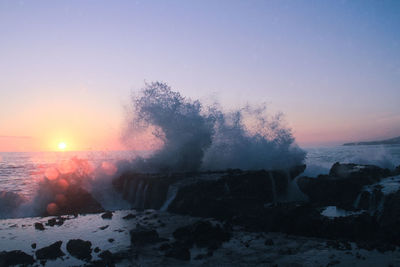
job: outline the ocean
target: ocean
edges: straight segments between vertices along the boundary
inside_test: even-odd
[[[45,172],[55,166],[59,166],[70,161],[72,159],[85,159],[94,169],[105,163],[109,163],[114,164],[119,161],[124,160],[129,160],[136,157],[139,153],[128,151],[69,151],[57,152],[0,152],[0,191],[14,192],[27,198],[33,197],[37,189],[38,183],[45,174]]]
[[[125,160],[130,160],[134,158],[138,155],[143,155],[144,152],[118,151],[85,151],[71,152],[0,152],[0,193],[7,192],[12,192],[18,194],[28,201],[34,198],[40,184],[40,180],[46,175],[46,171],[50,171],[56,166],[59,170],[64,164],[68,167],[71,160],[82,160],[94,170],[98,169],[108,171],[110,167],[118,166],[118,162]],[[371,164],[377,165],[381,167],[392,168],[400,165],[400,145],[382,145],[378,146],[340,146],[332,147],[302,148],[308,152],[305,161],[307,168],[302,175],[314,177],[320,174],[327,174],[330,168],[335,162],[348,163]],[[98,175],[98,172],[93,171],[94,176]],[[4,203],[0,201],[0,205],[7,205]]]

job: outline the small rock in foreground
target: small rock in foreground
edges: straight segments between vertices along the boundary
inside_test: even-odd
[[[91,247],[92,245],[90,241],[86,241],[79,239],[71,239],[73,240],[69,240],[66,247],[68,252],[73,256],[79,259],[84,260],[90,260],[91,258],[91,254],[92,250]]]
[[[112,219],[113,215],[111,211],[107,211],[100,216],[104,219]]]
[[[5,266],[20,265],[33,264],[34,260],[33,256],[29,255],[22,251],[18,250],[15,250],[11,251],[6,251],[0,252],[0,266]]]
[[[36,258],[40,260],[45,259],[55,259],[59,257],[61,257],[65,255],[61,250],[62,241],[58,241],[50,245],[37,250],[35,254],[36,254]]]
[[[34,225],[35,229],[37,230],[41,230],[41,231],[45,230],[45,229],[42,223],[36,222]]]
[[[130,233],[131,243],[135,245],[143,245],[148,244],[155,243],[159,241],[159,236],[156,230],[149,229],[141,227],[140,227],[130,231]]]
[[[174,243],[170,249],[166,252],[165,256],[168,257],[174,258],[180,260],[189,261],[191,258],[191,256],[189,248],[186,247],[181,244],[177,243]]]

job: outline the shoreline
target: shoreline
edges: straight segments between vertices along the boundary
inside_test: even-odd
[[[35,256],[35,252],[58,241],[62,241],[61,250],[65,255],[52,260],[35,260],[34,266],[106,266],[106,261],[98,256],[105,251],[109,251],[113,255],[119,255],[119,259],[114,261],[115,266],[154,266],[158,265],[169,266],[201,265],[236,266],[362,266],[370,265],[393,266],[400,265],[400,248],[396,247],[395,251],[380,252],[357,247],[355,243],[346,241],[288,235],[283,233],[246,232],[241,226],[232,226],[230,240],[225,242],[210,255],[205,248],[194,246],[190,250],[190,260],[177,259],[172,257],[167,257],[162,247],[176,241],[172,234],[177,228],[201,221],[207,221],[218,225],[216,220],[177,215],[166,212],[150,210],[139,212],[132,210],[114,211],[111,219],[103,219],[100,214],[94,214],[80,215],[76,218],[70,217],[60,226],[46,226],[44,231],[34,229],[34,223],[39,222],[44,224],[50,219],[56,217],[40,217],[0,220],[0,243],[2,248],[7,243],[7,251],[16,250],[21,250],[30,255]],[[156,230],[163,241],[136,246],[130,242],[129,230],[142,227]],[[91,260],[80,260],[70,254],[66,248],[66,244],[69,240],[78,238],[91,243]],[[129,214],[135,215],[128,219],[122,219]],[[32,243],[36,243],[36,249],[32,248]],[[97,247],[100,249],[97,253],[93,250]]]

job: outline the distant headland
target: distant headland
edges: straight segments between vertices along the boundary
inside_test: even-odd
[[[348,146],[365,145],[378,145],[395,144],[400,144],[400,136],[398,137],[397,137],[389,139],[377,141],[357,142],[347,143],[343,144],[344,146]]]

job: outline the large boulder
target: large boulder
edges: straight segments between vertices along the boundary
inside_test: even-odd
[[[381,168],[377,166],[371,165],[365,165],[350,163],[346,164],[342,164],[337,162],[330,168],[329,176],[341,178],[359,179],[360,183],[369,184],[376,182],[383,178],[387,177],[391,175],[391,171],[389,169]]]
[[[262,209],[265,203],[276,203],[278,198],[286,195],[288,184],[291,177],[287,172],[279,171],[242,171],[238,170],[223,174],[219,179],[211,180],[199,180],[196,182],[179,188],[177,192],[176,196],[169,206],[168,211],[176,213],[202,217],[211,217],[219,219],[227,219],[244,214],[252,214],[257,213],[259,209]]]
[[[301,177],[297,179],[297,183],[301,191],[309,197],[309,201],[317,205],[335,205],[343,208],[350,209],[354,206],[354,203],[362,190],[364,186],[378,182],[383,178],[390,176],[391,174],[390,170],[371,165],[343,164],[335,163],[332,167],[328,175],[320,175],[316,178],[306,177]]]
[[[198,205],[192,201],[197,202],[196,198],[201,195],[213,201],[222,198],[220,205],[226,205],[226,201],[230,201],[239,204],[248,199],[257,199],[263,202],[273,202],[277,197],[285,194],[289,181],[304,171],[305,165],[297,166],[285,171],[247,171],[235,170],[208,172],[178,173],[166,174],[143,174],[131,172],[126,172],[120,176],[113,180],[114,189],[121,193],[123,198],[132,204],[133,207],[139,209],[159,209],[163,207],[167,200],[172,201],[176,193],[180,203],[174,201],[173,206],[173,210],[180,213],[185,213]],[[203,202],[201,206],[208,206],[210,202]]]

